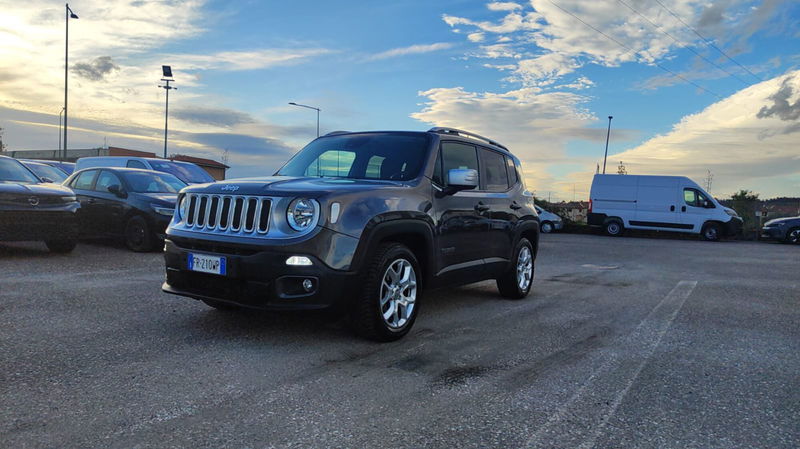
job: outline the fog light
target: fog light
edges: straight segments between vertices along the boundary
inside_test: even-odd
[[[313,283],[311,279],[304,279],[302,283],[303,288],[308,292],[310,292],[313,288]]]
[[[312,261],[308,257],[302,256],[290,256],[286,261],[286,265],[293,266],[308,266],[312,265]]]

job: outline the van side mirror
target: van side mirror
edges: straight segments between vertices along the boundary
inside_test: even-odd
[[[120,198],[125,198],[127,197],[127,193],[123,191],[119,185],[115,184],[114,184],[107,187],[107,190],[115,195]]]

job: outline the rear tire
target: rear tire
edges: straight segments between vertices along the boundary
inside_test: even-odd
[[[525,238],[521,238],[517,245],[508,271],[496,280],[497,285],[500,295],[509,299],[522,299],[528,296],[532,287],[533,282],[535,261],[533,248],[529,240]]]
[[[49,250],[54,253],[69,253],[73,251],[77,244],[77,240],[46,240],[45,243]]]
[[[720,226],[715,223],[707,223],[703,228],[701,233],[704,240],[709,241],[718,241],[720,238]]]
[[[146,220],[140,216],[137,215],[130,217],[126,224],[124,237],[126,246],[133,251],[138,252],[147,252],[153,249],[154,237]]]
[[[540,229],[542,233],[549,233],[553,232],[554,228],[552,223],[548,221],[546,221],[541,224]]]
[[[607,221],[604,226],[605,233],[610,236],[617,237],[622,236],[624,229],[624,225],[620,220],[616,219],[612,219]]]
[[[800,227],[790,229],[786,234],[785,241],[787,243],[796,244],[800,244]]]
[[[398,340],[407,334],[415,322],[419,309],[420,288],[422,277],[416,257],[405,245],[394,242],[381,244],[366,265],[366,272],[362,280],[363,286],[350,311],[350,323],[353,330],[359,335],[365,338],[382,342]]]

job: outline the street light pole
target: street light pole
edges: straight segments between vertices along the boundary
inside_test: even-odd
[[[287,104],[291,105],[310,109],[315,110],[317,114],[317,137],[319,137],[320,131],[319,133],[320,113],[321,109],[316,107],[300,104],[298,104],[294,102],[290,102]]]
[[[169,82],[173,81],[172,76],[171,66],[162,66],[162,73],[164,77],[160,80],[165,82],[165,85],[159,85],[160,88],[164,88],[166,91],[165,123],[164,140],[164,158],[167,159],[167,147],[168,125],[168,115],[169,95],[169,91],[173,89],[177,89],[176,87],[170,86]]]
[[[607,158],[608,148],[610,133],[611,119],[612,121],[613,116],[608,116],[609,123],[608,124],[607,138],[606,142],[604,160],[603,170],[603,174],[605,174],[606,170],[606,162]]]
[[[64,148],[63,150],[62,161],[66,159],[67,153],[67,132],[68,128],[67,123],[68,113],[67,115],[68,93],[68,35],[69,37],[68,27],[70,18],[76,19],[80,18],[71,10],[67,2],[65,5],[65,21],[66,25],[65,38],[65,72],[64,109],[63,107],[64,117],[63,144]]]
[[[61,146],[62,138],[62,134],[61,136],[62,128],[62,114],[64,113],[64,109],[63,106],[61,110],[59,113],[59,119],[58,140],[58,150],[59,158],[61,162],[64,162],[64,160],[62,152],[62,144]]]

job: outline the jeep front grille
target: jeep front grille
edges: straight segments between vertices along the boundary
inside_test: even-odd
[[[254,234],[266,234],[269,229],[271,202],[269,198],[256,196],[203,194],[187,193],[184,200],[189,202],[186,217],[182,217],[186,229],[196,231],[230,233],[243,235]]]

